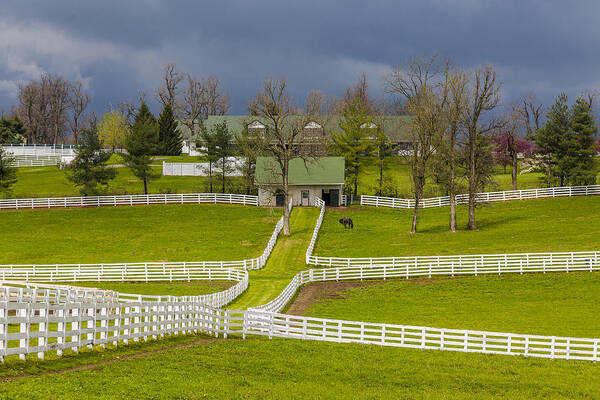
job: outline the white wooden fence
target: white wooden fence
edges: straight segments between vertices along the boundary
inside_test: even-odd
[[[320,208],[320,213],[317,219],[309,245],[305,254],[306,264],[310,264],[309,261],[311,260],[314,249],[320,228],[324,217],[325,211],[325,202],[319,198],[315,198],[315,206]]]
[[[600,339],[563,337],[389,324],[295,316],[269,311],[282,309],[302,283],[326,280],[399,278],[406,273],[401,267],[350,267],[304,271],[298,274],[279,297],[281,301],[245,311],[225,310],[203,304],[198,298],[162,298],[148,301],[143,295],[129,300],[128,295],[92,289],[56,287],[37,287],[31,284],[23,288],[11,288],[6,281],[0,289],[0,358],[10,355],[19,355],[23,360],[27,354],[35,353],[42,359],[47,351],[55,351],[60,356],[65,348],[76,350],[84,346],[126,343],[130,340],[137,340],[177,333],[202,332],[226,337],[230,335],[255,335],[346,343],[359,343],[398,347],[564,359],[597,361],[600,353]],[[247,271],[238,271],[244,278],[247,284]],[[75,292],[60,295],[61,291]]]
[[[23,209],[46,208],[89,207],[118,206],[149,205],[156,204],[200,204],[205,203],[238,204],[258,206],[258,196],[235,194],[203,193],[192,193],[190,194],[159,194],[137,195],[97,196],[75,197],[37,198],[7,199],[0,199],[0,209]]]
[[[16,156],[61,156],[65,155],[70,156],[75,156],[75,147],[67,145],[48,145],[44,144],[38,145],[12,144],[5,144],[1,147],[8,153],[10,153]]]
[[[517,190],[509,191],[489,192],[477,193],[477,202],[487,202],[530,199],[559,197],[600,195],[600,185],[591,185],[589,186],[573,186]],[[406,199],[363,195],[361,198],[361,205],[381,207],[402,208],[414,208],[415,199]],[[450,196],[427,198],[420,200],[420,207],[424,208],[450,206]],[[456,204],[464,204],[468,203],[468,194],[460,194],[456,196]]]
[[[13,161],[10,165],[14,167],[30,167],[51,166],[55,166],[61,164],[61,158],[58,156],[15,156]]]
[[[342,343],[357,343],[408,348],[478,353],[513,355],[558,359],[598,361],[600,354],[600,338],[579,338],[548,336],[427,327],[419,326],[386,324],[308,317],[250,310],[244,312],[224,310],[220,312],[214,324],[216,334],[230,335],[232,334],[253,335],[323,341]]]
[[[168,163],[163,161],[163,176],[209,176],[209,163]],[[241,170],[243,163],[243,159],[236,157],[228,157],[228,168],[231,170],[227,172],[227,176],[242,176],[243,174]],[[212,168],[212,174],[217,175],[221,173],[221,169],[219,163],[213,163]]]

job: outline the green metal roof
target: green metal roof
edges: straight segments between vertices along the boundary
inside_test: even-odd
[[[393,143],[406,142],[410,142],[408,129],[411,116],[383,116],[381,117],[375,117],[374,122],[377,125],[383,125],[383,131]],[[230,129],[236,135],[243,131],[246,126],[255,121],[261,121],[260,117],[248,115],[230,115],[220,116],[212,115],[202,122],[209,131],[216,125],[225,121]],[[330,135],[331,133],[340,131],[339,124],[342,116],[326,116],[316,118],[315,122],[322,126],[326,134]],[[183,124],[179,123],[184,140],[191,140],[191,135],[189,129]],[[293,116],[289,118],[306,118],[303,116]]]
[[[343,184],[345,175],[345,161],[343,157],[320,157],[316,158],[309,158],[305,160],[301,158],[290,159],[288,179],[290,185],[331,184]],[[276,185],[282,183],[281,170],[278,163],[271,157],[258,157],[256,163],[255,180],[257,184],[272,184]]]

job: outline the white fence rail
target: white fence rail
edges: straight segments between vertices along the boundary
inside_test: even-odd
[[[235,194],[203,193],[194,193],[192,194],[160,194],[138,195],[101,196],[73,197],[39,198],[7,199],[0,199],[0,209],[23,209],[46,208],[89,207],[118,206],[149,205],[156,204],[200,204],[205,203],[238,204],[258,206],[258,196]]]
[[[418,257],[407,257],[392,259],[379,263],[371,263],[358,261],[354,264],[337,268],[315,269],[303,271],[297,274],[283,292],[274,300],[262,306],[256,307],[257,310],[277,312],[281,311],[293,297],[297,289],[303,284],[318,281],[330,281],[376,279],[430,277],[443,275],[447,276],[518,273],[546,273],[555,272],[596,271],[600,270],[600,252],[540,253],[452,256]]]
[[[576,186],[528,189],[511,191],[489,192],[477,193],[477,202],[487,202],[517,200],[544,198],[597,195],[600,195],[600,185],[592,185],[588,186]],[[414,208],[415,199],[407,199],[373,196],[367,196],[365,195],[361,197],[361,205],[381,207],[402,208]],[[449,206],[451,197],[445,196],[443,197],[427,198],[420,200],[420,207],[425,208]],[[468,194],[460,194],[456,196],[456,204],[464,204],[468,203]]]
[[[349,267],[302,271],[296,275],[280,296],[266,305],[245,311],[225,310],[205,305],[200,298],[179,298],[131,295],[93,289],[54,287],[47,288],[29,284],[24,288],[6,288],[7,282],[0,292],[0,357],[17,354],[23,359],[26,354],[35,353],[42,359],[45,352],[55,351],[60,355],[63,349],[123,342],[183,332],[205,332],[218,335],[256,335],[347,343],[360,343],[387,346],[551,358],[598,361],[600,349],[600,339],[562,337],[374,323],[297,316],[275,313],[284,307],[302,284],[315,281],[401,278],[435,274],[432,270],[385,266]],[[483,271],[474,266],[460,266],[460,274],[570,271],[596,271],[600,269],[599,264],[577,265],[556,265],[547,265],[545,270],[523,269],[513,266]],[[237,271],[239,283],[228,290],[244,290],[243,283],[247,283],[247,271]]]
[[[55,166],[61,164],[61,158],[58,156],[15,156],[13,161],[10,165],[14,167],[28,167],[51,166]]]
[[[309,264],[309,260],[311,259],[314,249],[318,235],[323,219],[325,211],[325,202],[319,198],[315,198],[315,206],[320,208],[320,213],[316,223],[310,243],[305,254],[306,264]]]
[[[38,145],[10,144],[0,145],[7,152],[17,156],[64,156],[62,155],[71,156],[75,155],[75,146],[57,145],[44,145],[46,144]]]
[[[210,167],[209,163],[168,163],[163,161],[163,176],[210,176]],[[226,168],[227,176],[243,176],[241,169],[244,161],[238,157],[228,157],[228,166],[229,172]],[[217,175],[222,173],[219,163],[213,163],[212,168],[212,174]]]
[[[217,333],[228,334],[256,335],[345,343],[373,344],[383,346],[478,353],[513,355],[558,359],[598,361],[600,354],[600,339],[590,338],[577,338],[535,335],[426,327],[422,326],[399,325],[306,317],[250,310],[245,312],[222,311],[222,317],[216,319]]]
[[[598,265],[600,252],[593,251],[587,252],[539,253],[521,253],[474,255],[388,257],[364,258],[349,258],[312,256],[308,257],[307,264],[323,266],[375,266],[380,265],[405,267],[411,270],[420,271],[424,268],[433,271],[433,274],[446,274],[451,275],[460,274],[464,271],[478,273],[498,272],[500,270],[511,269],[515,272],[544,272],[557,266],[564,266],[566,271],[571,267],[582,268],[586,266],[591,268]]]

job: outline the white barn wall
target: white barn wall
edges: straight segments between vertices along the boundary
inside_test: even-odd
[[[309,190],[309,206],[314,206],[317,199],[321,198],[323,189],[339,189],[340,202],[343,194],[343,184],[335,184],[331,185],[290,185],[289,188],[293,206],[301,206],[301,190]],[[260,186],[258,195],[260,206],[275,206],[276,202],[275,195],[275,188],[272,186]]]

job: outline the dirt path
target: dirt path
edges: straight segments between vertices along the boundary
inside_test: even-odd
[[[298,315],[302,315],[309,310],[312,305],[322,300],[333,299],[339,299],[343,298],[342,292],[355,288],[383,284],[387,282],[383,280],[374,280],[372,281],[327,282],[317,282],[306,285],[300,288],[299,292],[286,311],[287,314]],[[433,285],[441,283],[448,280],[462,279],[464,277],[437,277],[435,278],[429,278],[411,279],[407,281],[411,284],[418,285]]]
[[[367,286],[384,283],[384,281],[354,281],[350,282],[322,282],[306,285],[301,288],[298,294],[285,313],[295,315],[302,315],[314,304],[321,300],[332,299],[338,299],[342,298],[341,292],[354,288]]]
[[[58,370],[47,371],[37,374],[25,374],[21,375],[0,377],[0,383],[3,382],[12,381],[25,378],[63,374],[63,373],[79,371],[87,371],[102,366],[114,363],[128,360],[137,359],[168,351],[184,348],[192,347],[201,344],[209,344],[220,340],[215,338],[202,338],[190,342],[168,347],[121,356],[117,356],[108,360],[104,360],[99,362],[95,362],[76,366]]]

